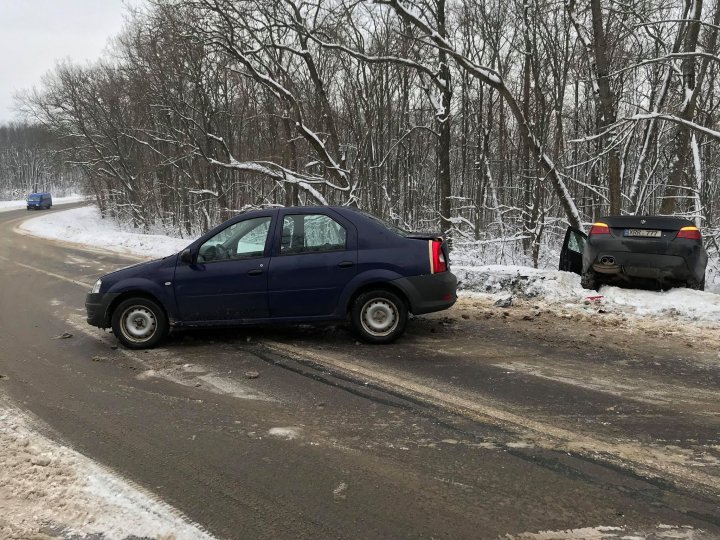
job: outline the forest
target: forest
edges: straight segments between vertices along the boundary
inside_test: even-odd
[[[35,177],[81,186],[106,216],[146,231],[159,229],[190,237],[243,210],[274,205],[353,205],[408,229],[435,229],[491,257],[537,265],[556,248],[567,226],[583,228],[600,216],[611,214],[655,214],[685,216],[703,229],[708,249],[717,252],[720,227],[719,43],[720,4],[697,0],[469,0],[153,0],[147,7],[128,12],[124,31],[113,39],[106,55],[91,66],[62,62],[19,101],[24,122],[0,129],[0,190],[29,190]],[[29,170],[21,175],[5,171],[13,167],[9,155]],[[36,141],[34,153],[22,145],[23,137]]]

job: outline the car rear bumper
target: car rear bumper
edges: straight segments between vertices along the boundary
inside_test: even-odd
[[[600,241],[592,239],[588,243],[584,252],[583,265],[585,271],[591,268],[600,275],[622,277],[684,282],[691,280],[702,281],[707,263],[707,253],[699,242],[680,240],[664,243],[655,243],[651,240],[647,241],[647,245],[638,244],[634,245],[625,240],[617,238],[611,238]],[[611,259],[611,264],[603,263],[605,259]]]
[[[106,328],[110,327],[110,317],[109,308],[113,300],[119,296],[119,293],[87,293],[85,305],[87,314],[87,324],[101,328]]]
[[[457,279],[455,275],[448,271],[439,273],[397,279],[391,282],[403,291],[409,302],[410,312],[416,315],[444,310],[449,308],[457,301]]]

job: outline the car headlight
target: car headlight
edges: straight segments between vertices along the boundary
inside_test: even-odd
[[[101,279],[98,279],[94,285],[92,289],[91,293],[96,294],[100,292],[100,290],[102,283]]]

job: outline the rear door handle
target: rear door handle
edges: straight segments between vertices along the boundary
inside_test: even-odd
[[[253,276],[260,275],[264,272],[263,271],[262,269],[255,269],[247,272],[248,275]]]
[[[354,263],[350,261],[343,261],[338,264],[339,267],[344,268],[350,267],[353,266]]]

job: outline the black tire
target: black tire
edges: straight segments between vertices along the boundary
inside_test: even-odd
[[[393,342],[404,333],[408,317],[408,309],[405,302],[397,295],[389,291],[383,290],[372,290],[359,295],[354,302],[351,309],[351,324],[354,331],[361,340],[374,344],[385,344]]]
[[[582,273],[581,278],[581,285],[584,289],[593,290],[597,291],[599,287],[599,282],[597,274],[592,270]]]
[[[702,291],[706,290],[705,289],[705,277],[703,276],[702,280],[698,281],[694,279],[691,279],[686,282],[686,287],[692,289]]]
[[[154,301],[144,298],[130,298],[123,301],[113,310],[111,323],[114,335],[124,346],[130,349],[144,349],[153,348],[162,341],[167,334],[169,327],[166,315],[160,306]]]

